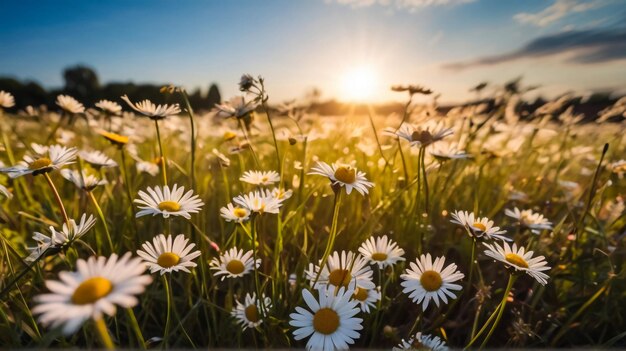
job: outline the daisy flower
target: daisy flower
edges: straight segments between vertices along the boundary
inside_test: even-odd
[[[337,290],[333,288],[326,290],[319,290],[319,299],[315,298],[310,291],[303,289],[302,294],[305,302],[309,310],[298,306],[295,313],[290,314],[290,325],[296,328],[293,332],[295,341],[309,337],[306,347],[307,350],[331,351],[336,350],[347,350],[354,341],[360,337],[359,331],[363,329],[362,324],[362,319],[354,317],[359,313],[358,302],[351,299],[353,291],[342,287]]]
[[[255,185],[263,185],[265,186],[274,184],[276,182],[280,181],[280,175],[275,171],[246,171],[240,179],[240,181]]]
[[[177,216],[182,216],[187,219],[191,218],[191,213],[198,213],[204,203],[200,200],[198,195],[193,195],[193,189],[184,194],[184,187],[179,187],[175,184],[171,190],[167,185],[162,188],[158,186],[152,188],[148,187],[147,192],[139,191],[139,197],[142,199],[135,199],[134,202],[137,203],[140,210],[136,215],[136,218],[147,215],[161,215],[167,219],[170,215]]]
[[[131,102],[127,95],[121,97],[132,109],[141,114],[155,120],[163,119],[167,117],[179,114],[181,112],[180,108],[178,104],[168,105],[167,104],[161,105],[157,105],[146,99],[140,102],[136,103]]]
[[[14,106],[15,104],[13,95],[9,93],[4,91],[0,91],[0,107],[5,108],[9,108]]]
[[[12,167],[0,168],[0,172],[8,173],[9,177],[14,178],[28,174],[37,175],[47,173],[60,168],[66,165],[73,163],[76,156],[77,150],[76,148],[70,148],[59,145],[51,145],[44,155],[30,156],[26,155],[18,165]]]
[[[234,203],[247,209],[251,212],[260,213],[258,214],[271,213],[275,214],[279,213],[279,210],[282,205],[282,201],[277,199],[272,196],[271,192],[262,190],[258,191],[251,192],[247,194],[237,196],[233,200]]]
[[[368,188],[375,186],[365,178],[365,173],[357,170],[357,169],[347,165],[332,164],[331,166],[324,162],[317,162],[316,166],[312,168],[311,172],[308,174],[313,174],[325,176],[329,178],[333,187],[341,187],[345,186],[347,194],[350,194],[354,188],[362,195],[368,194]]]
[[[343,251],[340,253],[336,251],[329,255],[325,265],[320,272],[320,267],[311,263],[308,270],[304,272],[312,285],[317,277],[314,288],[320,288],[329,285],[337,287],[345,287],[354,290],[357,288],[371,289],[375,288],[375,284],[372,282],[373,272],[367,264],[367,261],[360,255],[350,252]]]
[[[505,215],[506,215],[517,220],[520,226],[528,228],[535,234],[539,234],[541,230],[552,230],[552,223],[540,213],[535,213],[529,209],[520,211],[517,207],[512,210],[508,209],[505,209]]]
[[[406,260],[402,257],[405,253],[403,249],[398,247],[397,243],[390,240],[385,234],[384,236],[375,238],[371,237],[364,242],[358,250],[364,258],[368,260],[371,265],[377,264],[380,269],[382,269],[388,266],[394,266],[398,261],[402,261]]]
[[[256,265],[252,256],[254,255],[252,250],[245,252],[243,250],[239,250],[235,247],[227,251],[218,258],[214,258],[210,263],[210,269],[218,271],[214,274],[217,276],[223,275],[222,280],[226,278],[238,278],[244,276],[254,269],[254,266],[259,267],[261,263],[261,259],[256,259]]]
[[[352,299],[357,301],[362,312],[366,313],[370,313],[370,308],[376,308],[376,304],[381,298],[381,293],[379,287],[372,289],[357,288],[354,292]]]
[[[63,177],[77,186],[77,187],[86,191],[91,191],[99,185],[103,185],[108,183],[106,179],[99,180],[96,176],[88,174],[83,170],[80,172],[76,170],[62,169],[60,172]]]
[[[410,298],[419,305],[421,302],[424,312],[432,299],[439,308],[440,298],[444,303],[448,303],[448,297],[453,298],[457,297],[450,290],[461,290],[463,286],[453,283],[463,278],[464,274],[457,271],[457,266],[453,263],[444,268],[445,257],[438,257],[433,261],[430,254],[422,255],[415,262],[411,262],[409,267],[401,277],[404,281],[400,284],[404,287],[403,292],[409,294]]]
[[[500,230],[500,227],[494,226],[494,222],[485,217],[475,217],[474,212],[462,211],[456,211],[450,215],[454,218],[450,222],[463,226],[471,237],[482,238],[483,236],[488,239],[492,239],[494,238],[507,241],[513,240],[502,235],[507,232],[504,230]]]
[[[423,126],[416,128],[408,123],[403,123],[397,130],[389,129],[385,130],[385,134],[401,138],[407,140],[411,146],[415,146],[424,147],[432,144],[454,133],[451,128],[445,128],[442,122],[437,123],[433,122],[429,122]]]
[[[171,235],[166,236],[162,233],[153,238],[152,243],[146,242],[142,244],[143,250],[138,250],[137,254],[142,258],[149,268],[151,273],[159,271],[161,275],[168,273],[179,271],[190,273],[189,269],[197,266],[192,260],[200,256],[201,252],[197,250],[192,252],[195,245],[194,243],[187,245],[189,240],[185,238],[183,234],[177,235],[173,240]]]
[[[215,105],[217,117],[230,118],[228,117],[242,118],[248,116],[251,112],[255,110],[257,106],[255,102],[251,101],[246,103],[244,96],[234,96],[230,100],[223,104],[217,104]]]
[[[231,312],[231,316],[234,317],[244,330],[248,328],[255,328],[262,324],[264,316],[262,312],[263,310],[267,311],[272,305],[270,298],[263,295],[262,302],[257,299],[255,292],[251,295],[247,293],[243,303],[236,301],[236,307]]]
[[[414,337],[411,337],[407,342],[403,338],[400,344],[392,349],[393,351],[412,350],[420,350],[443,351],[449,350],[444,341],[439,338],[438,336],[424,335],[419,331]]]
[[[525,252],[525,248],[520,246],[519,250],[514,242],[512,246],[510,246],[505,241],[503,247],[496,243],[492,245],[485,243],[483,244],[488,248],[484,253],[488,256],[503,263],[517,271],[525,272],[532,277],[537,280],[540,284],[545,285],[549,276],[542,272],[550,269],[551,267],[547,266],[544,256],[532,257],[534,252],[532,251]]]
[[[444,141],[433,145],[429,153],[433,156],[439,161],[443,161],[451,159],[466,159],[472,157],[463,150],[458,150],[457,144],[449,143]]]
[[[79,156],[84,160],[95,168],[99,169],[100,168],[109,168],[116,167],[119,165],[103,153],[99,151],[83,151],[85,150],[79,152]]]
[[[248,220],[250,215],[250,211],[246,208],[237,206],[236,208],[231,202],[228,205],[220,209],[220,214],[226,221],[231,222],[235,222],[240,223]]]
[[[289,199],[293,195],[293,191],[290,189],[291,190],[286,190],[282,188],[273,188],[271,191],[271,195],[276,199],[282,202],[283,201]]]
[[[48,227],[51,233],[50,237],[38,232],[35,232],[32,238],[37,242],[37,246],[27,248],[30,254],[25,260],[31,262],[35,260],[49,249],[61,249],[69,245],[83,236],[95,225],[96,219],[91,215],[87,218],[86,214],[83,214],[78,224],[74,219],[69,219],[69,227],[65,222],[62,226],[62,230],[57,232],[53,226]]]
[[[39,295],[33,299],[38,303],[31,311],[39,316],[39,323],[53,327],[63,326],[62,332],[66,335],[74,334],[87,319],[99,320],[105,314],[112,316],[116,313],[116,305],[126,308],[130,308],[138,304],[138,299],[134,296],[143,292],[152,279],[149,275],[143,275],[146,268],[139,258],[131,258],[130,252],[119,258],[116,254],[112,254],[109,258],[92,256],[86,261],[82,259],[77,260],[76,265],[77,271],[73,272],[66,271],[59,273],[60,281],[49,280],[44,283],[51,293]]]
[[[67,113],[74,114],[83,113],[85,110],[84,106],[74,98],[68,95],[58,95],[55,103],[60,107]]]
[[[256,80],[249,74],[243,74],[240,79],[239,86],[240,91],[247,91],[255,85]]]
[[[103,111],[111,115],[117,115],[121,114],[122,108],[118,103],[112,101],[106,100],[101,100],[94,105]]]

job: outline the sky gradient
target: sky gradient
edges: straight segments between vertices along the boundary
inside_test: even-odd
[[[609,89],[626,91],[626,0],[533,0],[517,1],[495,0],[407,0],[207,1],[181,0],[37,1],[24,0],[0,2],[0,75],[36,81],[46,87],[62,87],[62,68],[82,63],[95,68],[102,82],[175,83],[192,89],[200,87],[206,90],[211,82],[217,83],[225,98],[238,93],[236,84],[242,72],[265,76],[271,99],[282,100],[301,97],[312,87],[320,88],[324,98],[348,99],[345,86],[346,75],[357,67],[368,67],[375,79],[371,100],[379,102],[404,98],[389,91],[391,84],[423,84],[442,94],[442,101],[460,101],[468,97],[468,88],[483,80],[499,84],[522,74],[527,84],[542,85],[538,93],[549,96],[569,91],[581,93]]]

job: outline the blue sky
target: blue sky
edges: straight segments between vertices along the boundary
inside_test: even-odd
[[[262,74],[267,80],[271,98],[278,100],[297,98],[313,87],[321,88],[324,97],[346,98],[345,77],[357,67],[367,67],[373,78],[371,99],[379,102],[399,98],[388,90],[389,85],[400,83],[424,84],[441,93],[443,101],[458,101],[467,97],[467,88],[483,80],[497,84],[522,74],[528,84],[542,84],[540,94],[553,95],[569,90],[584,92],[608,88],[626,90],[626,35],[625,31],[626,7],[623,0],[360,0],[202,1],[198,0],[14,1],[0,1],[0,75],[37,81],[47,87],[62,87],[62,68],[83,63],[95,68],[103,82],[124,81],[179,84],[191,89],[217,83],[226,97],[237,93],[236,84],[241,73]]]

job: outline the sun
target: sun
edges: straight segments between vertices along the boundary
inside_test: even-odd
[[[376,91],[377,79],[376,71],[371,66],[364,65],[358,66],[346,71],[342,77],[341,84],[341,95],[344,100],[355,102],[363,102],[373,97]]]

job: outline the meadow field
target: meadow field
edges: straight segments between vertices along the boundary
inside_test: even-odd
[[[167,106],[123,97],[86,106],[66,95],[58,96],[55,108],[15,111],[11,91],[1,92],[0,220],[2,264],[0,268],[0,345],[6,348],[208,348],[306,348],[316,350],[356,348],[420,349],[522,347],[626,347],[626,218],[624,214],[626,159],[626,102],[623,98],[594,117],[584,119],[562,99],[556,99],[528,113],[521,113],[522,93],[501,88],[475,103],[442,110],[427,89],[417,86],[392,87],[406,102],[404,112],[385,116],[372,107],[364,114],[320,117],[306,102],[273,102],[261,77],[243,75],[239,84],[242,93],[208,111],[194,111],[183,89],[172,86],[161,89]]]

